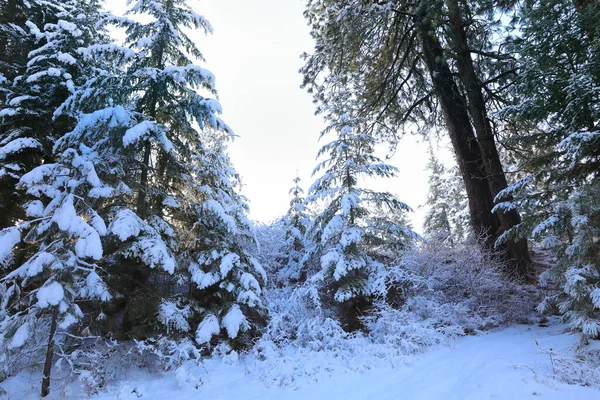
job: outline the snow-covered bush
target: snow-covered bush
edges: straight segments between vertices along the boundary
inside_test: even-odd
[[[336,306],[320,299],[321,289],[311,281],[301,285],[268,289],[265,294],[270,320],[262,336],[250,351],[260,361],[252,369],[266,385],[296,387],[315,381],[336,371],[364,371],[382,362],[394,364],[406,355],[424,351],[432,345],[447,343],[457,337],[474,334],[511,323],[528,321],[534,311],[537,293],[512,282],[504,276],[501,262],[475,244],[459,248],[443,242],[430,242],[420,246],[405,250],[397,261],[388,267],[382,266],[368,279],[375,296],[372,306],[365,310],[361,318],[365,329],[349,333],[344,330],[337,318]]]
[[[537,295],[531,288],[514,283],[505,273],[502,257],[482,249],[474,243],[454,248],[446,242],[431,241],[419,247],[414,247],[406,251],[397,266],[387,269],[384,276],[387,281],[384,285],[395,290],[388,290],[386,300],[392,304],[398,304],[398,300],[424,294],[429,297],[435,297],[442,303],[464,304],[476,319],[481,318],[482,324],[477,329],[513,322],[527,322],[534,309],[532,303]],[[391,298],[390,294],[399,297],[395,299]]]
[[[248,252],[254,256],[264,268],[267,274],[267,284],[271,286],[277,282],[277,278],[278,272],[281,268],[281,260],[283,256],[282,250],[285,243],[285,237],[286,233],[284,219],[280,218],[268,223],[255,222],[255,233],[256,241],[249,241],[246,245]]]

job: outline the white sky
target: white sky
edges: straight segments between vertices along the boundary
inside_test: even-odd
[[[203,66],[215,74],[219,99],[224,109],[223,120],[230,125],[239,137],[230,146],[230,154],[236,169],[242,175],[244,186],[243,194],[250,199],[250,218],[266,223],[287,212],[290,198],[288,191],[297,172],[302,179],[301,184],[306,191],[313,181],[311,173],[316,163],[315,157],[322,143],[317,142],[323,126],[320,116],[315,116],[311,97],[300,86],[302,79],[298,71],[303,64],[299,54],[312,51],[313,43],[303,16],[305,2],[301,0],[196,0],[190,2],[196,11],[210,21],[214,29],[214,35],[192,34],[207,61]],[[421,232],[421,223],[424,210],[417,209],[425,200],[427,193],[426,146],[413,137],[406,137],[401,142],[396,154],[390,162],[401,170],[398,178],[376,183],[377,188],[392,192],[416,211],[412,216],[414,229]],[[107,0],[109,8],[122,10],[124,1]]]

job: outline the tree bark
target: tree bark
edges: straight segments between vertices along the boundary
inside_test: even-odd
[[[417,7],[414,19],[418,30],[418,37],[421,44],[424,60],[430,73],[436,95],[439,101],[458,164],[461,172],[467,193],[472,225],[476,235],[481,238],[486,248],[492,248],[500,228],[500,223],[497,216],[491,213],[494,204],[485,172],[479,149],[479,145],[470,122],[466,104],[453,78],[451,70],[445,61],[444,51],[439,40],[434,34],[434,29],[427,17],[424,7]]]
[[[446,0],[449,14],[451,41],[451,46],[455,53],[459,77],[466,92],[468,109],[478,142],[482,160],[492,198],[507,187],[507,181],[496,145],[494,134],[488,115],[481,82],[475,71],[466,35],[459,5],[457,0]],[[515,263],[515,272],[519,278],[526,278],[530,273],[531,262],[528,251],[527,242],[524,238],[517,241],[510,240],[506,244],[506,253]],[[497,215],[501,225],[501,233],[520,223],[521,219],[519,213],[515,210],[504,212],[498,210]]]
[[[147,217],[146,193],[148,189],[148,179],[150,164],[151,148],[151,144],[148,140],[144,144],[144,152],[143,159],[142,170],[140,178],[140,186],[137,201],[137,205],[136,209],[139,216],[143,218]]]
[[[55,306],[53,311],[49,336],[45,361],[44,366],[42,383],[41,390],[41,396],[43,397],[47,396],[50,392],[50,379],[52,364],[54,353],[54,338],[57,328],[58,310],[58,306]]]

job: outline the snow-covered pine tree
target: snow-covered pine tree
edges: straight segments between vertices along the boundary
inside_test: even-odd
[[[21,42],[24,48],[28,49],[28,41],[33,41],[33,47],[27,55],[26,67],[22,75],[15,76],[6,88],[6,102],[0,113],[0,227],[9,226],[23,216],[19,211],[26,200],[15,188],[20,177],[42,163],[52,161],[52,150],[53,142],[74,127],[75,120],[66,114],[54,115],[56,110],[74,90],[75,86],[82,77],[84,65],[77,49],[90,45],[97,35],[91,15],[98,15],[99,1],[68,0],[59,3],[42,1],[25,2],[21,4],[13,3],[16,19],[25,19],[24,26],[9,24],[12,29],[9,43],[14,46],[14,41]],[[14,62],[20,62],[18,56]]]
[[[15,264],[15,268],[0,280],[0,348],[7,374],[22,366],[19,360],[24,353],[37,354],[44,346],[46,351],[42,389],[42,397],[49,393],[51,368],[53,364],[55,341],[63,342],[64,335],[85,316],[80,305],[82,301],[91,300],[108,301],[111,296],[103,279],[104,271],[95,263],[103,258],[101,237],[107,233],[105,222],[94,207],[103,197],[112,196],[115,190],[99,179],[94,166],[99,162],[97,153],[82,144],[78,150],[70,148],[57,153],[56,162],[42,165],[23,175],[19,184],[33,199],[25,207],[28,219],[15,226],[0,231],[0,262],[4,268]]]
[[[24,68],[28,46],[26,38],[28,33],[25,30],[26,12],[27,8],[26,3],[22,0],[8,0],[0,3],[0,106],[4,107],[4,100],[14,77],[22,73]]]
[[[436,157],[431,146],[429,148],[430,158],[427,166],[429,170],[429,176],[428,180],[429,188],[427,199],[425,205],[427,209],[423,224],[424,234],[430,238],[437,238],[448,241],[452,246],[465,240],[470,228],[467,200],[463,183],[457,168],[448,170]]]
[[[497,209],[519,208],[526,211],[526,217],[522,223],[507,232],[505,236],[525,236],[531,234],[545,247],[554,250],[558,258],[557,262],[541,276],[541,280],[558,282],[566,295],[546,299],[538,308],[543,312],[556,303],[569,321],[587,337],[600,338],[600,269],[598,236],[600,231],[600,94],[600,33],[597,24],[589,24],[600,16],[600,8],[596,2],[581,2],[581,10],[572,2],[552,1],[533,1],[520,10],[518,38],[510,43],[519,57],[523,71],[513,88],[516,105],[505,108],[506,116],[514,119],[519,130],[512,140],[522,147],[519,170],[530,172],[497,196]]]
[[[324,211],[317,215],[309,231],[309,236],[319,247],[321,255],[321,270],[310,279],[321,282],[326,291],[333,291],[333,300],[341,306],[341,317],[346,328],[352,330],[360,327],[359,313],[368,304],[372,289],[369,279],[374,279],[383,266],[375,257],[374,250],[385,245],[381,231],[381,225],[373,222],[369,206],[387,210],[411,210],[390,193],[373,191],[359,186],[359,178],[394,177],[396,168],[385,163],[374,155],[376,139],[364,130],[361,119],[354,114],[353,101],[349,92],[341,90],[330,95],[335,97],[326,110],[325,118],[328,124],[321,137],[333,131],[337,138],[322,147],[317,156],[328,157],[316,167],[314,173],[323,172],[309,190],[308,201],[327,200],[328,204]],[[385,225],[387,233],[392,232],[396,238],[415,237],[411,230],[403,226],[398,226],[394,220]]]
[[[130,186],[135,184],[136,155],[135,147],[138,140],[146,140],[169,151],[172,146],[161,126],[155,126],[152,133],[141,139],[136,136],[140,129],[148,129],[148,122],[143,114],[137,113],[119,106],[105,108],[79,117],[79,123],[73,131],[59,139],[56,146],[75,149],[82,147],[89,148],[98,155],[92,162],[100,178],[115,189],[94,204],[100,215],[108,222],[107,235],[103,238],[105,250],[101,265],[108,274],[107,280],[112,288],[121,296],[107,311],[109,323],[114,319],[116,314],[124,318],[123,325],[110,325],[105,328],[117,333],[122,329],[127,333],[135,327],[136,316],[129,317],[126,308],[123,312],[122,299],[128,300],[132,293],[127,291],[134,279],[147,279],[152,271],[163,271],[168,275],[173,274],[176,268],[174,230],[162,219],[153,215],[144,220],[136,213],[134,203],[134,193]],[[155,303],[150,302],[150,316],[157,311],[151,307]],[[105,314],[100,308],[96,313]]]
[[[294,186],[290,189],[289,193],[293,196],[290,202],[290,206],[286,214],[283,218],[285,229],[285,242],[281,249],[281,259],[280,257],[281,268],[278,272],[278,281],[285,283],[302,280],[306,277],[305,265],[308,260],[312,246],[306,244],[306,234],[307,228],[311,223],[311,218],[306,207],[304,197],[304,192],[300,185],[300,177],[294,178]]]
[[[183,0],[132,1],[128,14],[145,18],[109,18],[105,21],[126,28],[126,49],[115,46],[97,46],[87,51],[89,58],[104,54],[126,63],[126,70],[121,77],[115,78],[109,73],[91,82],[80,96],[92,100],[92,96],[125,105],[139,122],[121,138],[129,156],[124,181],[132,192],[107,228],[111,234],[114,224],[126,227],[133,217],[136,227],[143,223],[157,232],[178,262],[156,263],[162,267],[157,269],[146,261],[152,257],[152,246],[147,248],[138,244],[141,232],[149,231],[145,228],[121,237],[117,234],[109,235],[118,239],[112,251],[117,256],[110,261],[110,270],[121,275],[117,280],[125,300],[118,311],[124,313],[124,331],[129,336],[148,336],[156,331],[154,325],[161,323],[173,334],[196,335],[197,343],[204,344],[223,330],[229,338],[236,339],[239,332],[253,327],[254,317],[260,315],[260,282],[264,277],[264,272],[258,263],[243,249],[242,242],[252,236],[252,227],[245,215],[247,208],[244,198],[240,195],[238,178],[226,154],[225,142],[232,138],[232,132],[217,116],[221,111],[220,103],[205,94],[215,94],[213,74],[195,64],[195,60],[203,60],[202,55],[186,32],[186,28],[199,28],[211,32],[210,23],[194,12]],[[97,89],[99,82],[107,82],[111,92],[103,93]],[[205,321],[196,329],[199,319]]]
[[[97,61],[104,58],[112,61],[69,101],[69,107],[93,110],[92,114],[108,113],[114,116],[105,120],[108,137],[119,161],[119,177],[129,192],[107,208],[110,220],[106,262],[107,269],[113,273],[114,287],[123,296],[110,310],[122,319],[122,324],[110,328],[127,337],[147,337],[155,333],[159,322],[157,318],[162,300],[176,285],[180,272],[176,259],[179,240],[176,236],[176,229],[182,228],[180,205],[192,175],[191,158],[198,148],[200,141],[196,126],[219,126],[220,122],[215,116],[215,102],[200,95],[197,90],[213,92],[214,77],[207,71],[195,65],[191,58],[202,59],[201,55],[184,30],[188,28],[210,30],[208,23],[181,1],[128,1],[129,13],[135,20],[124,17],[107,17],[100,25],[114,25],[125,28],[125,47],[112,44],[95,45],[83,51],[86,58]]]
[[[59,4],[42,1],[26,2],[26,26],[33,41],[35,48],[27,54],[28,60],[24,74],[15,78],[8,93],[6,106],[2,110],[2,156],[0,162],[7,180],[3,193],[15,201],[7,204],[6,225],[18,224],[1,231],[3,239],[1,292],[2,314],[0,318],[2,336],[11,339],[3,348],[4,355],[17,355],[12,368],[19,368],[20,355],[28,353],[24,348],[34,349],[30,354],[37,355],[42,343],[47,343],[41,395],[48,395],[55,340],[62,342],[66,334],[74,329],[87,312],[80,307],[82,300],[108,300],[110,296],[102,279],[103,269],[96,264],[103,256],[100,236],[106,233],[105,221],[95,210],[102,198],[114,195],[114,190],[102,182],[95,169],[98,153],[78,141],[70,148],[61,140],[54,142],[76,124],[77,113],[57,112],[61,104],[84,81],[93,67],[84,61],[79,49],[94,43],[98,38],[104,38],[102,30],[97,30],[95,24],[101,17],[99,2],[71,0]],[[22,207],[23,213],[17,213],[14,207]]]
[[[439,237],[443,240],[448,240],[453,246],[454,240],[449,217],[450,208],[447,199],[448,189],[444,184],[444,176],[447,170],[434,154],[431,144],[429,147],[429,161],[427,165],[429,172],[429,176],[428,180],[429,188],[426,202],[425,204],[428,208],[423,223],[423,232],[429,237]]]
[[[265,308],[262,302],[262,287],[266,280],[266,274],[259,262],[245,249],[248,241],[255,241],[253,225],[246,216],[248,209],[246,199],[238,193],[241,187],[240,179],[226,153],[226,144],[232,137],[228,130],[218,131],[208,128],[202,133],[203,151],[195,155],[195,167],[190,184],[190,197],[195,201],[184,208],[189,210],[192,223],[188,228],[191,235],[186,251],[189,256],[185,260],[193,287],[189,295],[194,311],[194,317],[202,320],[195,331],[196,343],[204,345],[219,339],[227,339],[234,347],[248,344],[246,338],[257,334],[258,327],[264,323]]]

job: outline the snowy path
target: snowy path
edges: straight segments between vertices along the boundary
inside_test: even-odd
[[[406,357],[405,362],[393,367],[390,362],[383,362],[377,367],[362,373],[355,372],[337,373],[319,378],[318,382],[308,383],[296,390],[283,387],[267,387],[252,374],[246,374],[243,361],[240,365],[207,364],[208,373],[203,377],[204,383],[199,389],[179,387],[172,375],[159,378],[141,374],[100,395],[96,399],[148,399],[189,400],[201,398],[215,400],[248,399],[263,400],[276,399],[343,400],[442,399],[472,400],[493,399],[600,399],[600,390],[565,384],[551,378],[552,369],[549,357],[540,350],[550,348],[568,355],[576,340],[575,336],[562,333],[563,326],[544,328],[532,326],[519,326],[493,333],[460,339],[451,347],[440,347],[420,355]],[[11,393],[9,386],[13,386],[20,377],[1,384]],[[141,397],[131,392],[131,388],[138,388]],[[130,388],[124,389],[126,383]]]

